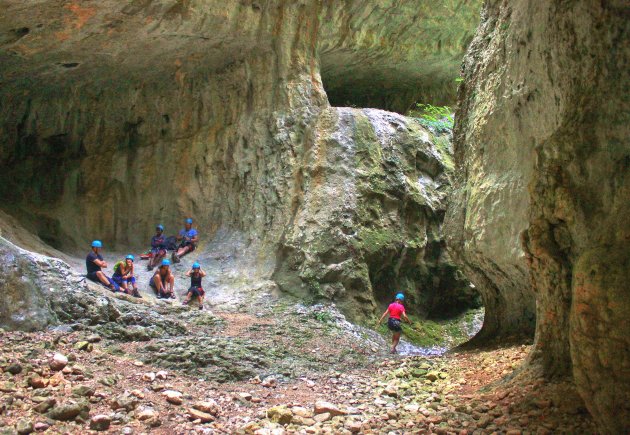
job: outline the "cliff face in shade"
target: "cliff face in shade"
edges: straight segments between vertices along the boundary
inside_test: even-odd
[[[263,254],[262,269],[298,286],[286,290],[298,293],[309,287],[311,294],[348,302],[348,312],[370,312],[375,300],[385,298],[385,288],[375,299],[371,285],[395,276],[394,283],[417,293],[418,304],[428,308],[436,304],[438,291],[466,289],[465,301],[471,298],[466,283],[445,256],[440,231],[443,204],[420,204],[424,199],[405,200],[410,188],[421,189],[420,168],[413,167],[413,159],[429,142],[388,144],[373,133],[348,140],[370,148],[412,147],[388,152],[394,157],[403,156],[402,164],[374,159],[360,163],[383,180],[374,179],[379,221],[372,233],[385,229],[389,237],[359,248],[357,264],[338,273],[343,284],[335,283],[322,271],[333,264],[322,251],[318,258],[304,258],[297,269],[286,272],[286,251],[302,237],[295,229],[296,222],[311,221],[318,211],[302,203],[323,194],[304,182],[311,174],[313,140],[342,131],[324,121],[333,116],[320,77],[320,57],[329,58],[328,77],[356,74],[338,54],[354,47],[365,68],[377,68],[382,58],[393,57],[399,47],[406,55],[396,58],[397,71],[416,69],[419,54],[432,53],[435,39],[419,50],[415,25],[398,38],[388,39],[403,22],[431,21],[426,7],[419,12],[411,2],[394,2],[389,6],[367,2],[278,1],[156,0],[40,2],[36,4],[4,0],[0,15],[0,175],[1,207],[35,235],[64,252],[82,252],[90,239],[102,239],[108,250],[144,249],[158,221],[171,235],[181,227],[183,216],[192,216],[202,233],[202,248],[218,228],[236,232]],[[438,157],[431,155],[426,182],[429,188],[442,171]],[[334,235],[342,221],[333,220],[309,229]],[[355,210],[355,224],[367,229],[368,209]],[[461,47],[435,52],[450,62]],[[365,115],[343,113],[343,119],[366,124]],[[362,311],[350,306],[355,296],[369,302]],[[322,174],[324,189],[336,183],[324,178],[339,176],[333,171]],[[348,166],[348,184],[355,184],[357,167]],[[411,234],[409,244],[393,231],[399,230]],[[454,36],[451,45],[464,44],[464,36]],[[419,83],[418,74],[409,76],[408,86]],[[396,81],[394,71],[377,79]],[[418,273],[411,270],[426,261],[427,266]],[[337,258],[347,260],[353,251],[345,251]],[[357,25],[369,10],[371,19]],[[324,286],[324,290],[309,286],[315,282]],[[379,41],[367,44],[370,34]],[[371,235],[361,233],[363,244]],[[404,221],[420,217],[421,223]]]
[[[389,0],[374,2],[367,2],[363,0],[350,0],[342,2],[331,2],[322,24],[320,48],[321,74],[330,103],[337,106],[373,107],[405,113],[417,102],[438,105],[454,105],[461,60],[479,22],[481,0],[444,0],[436,2],[420,0]]]
[[[630,82],[630,10],[626,2],[574,2],[569,5],[549,1],[511,3],[487,2],[481,24],[464,63],[465,80],[459,94],[460,110],[455,133],[455,153],[458,170],[457,191],[447,215],[446,230],[452,250],[482,294],[491,322],[481,331],[485,338],[507,335],[532,324],[533,300],[537,307],[536,341],[531,363],[542,368],[548,376],[572,376],[589,410],[607,433],[626,433],[630,428],[630,385],[629,262],[628,245],[630,234],[627,218],[630,212],[630,94],[627,87]]]
[[[315,48],[320,8],[315,1],[311,5],[277,2],[263,9],[254,2],[136,2],[48,3],[24,9],[19,2],[10,3],[3,25],[30,24],[33,30],[2,51],[2,140],[2,193],[12,214],[23,216],[42,238],[63,248],[98,237],[114,246],[143,244],[155,223],[162,222],[170,234],[178,228],[184,215],[196,216],[199,226],[209,229],[228,224],[242,229],[261,239],[266,232],[278,233],[288,209],[296,154],[308,125],[326,101],[316,67]]]

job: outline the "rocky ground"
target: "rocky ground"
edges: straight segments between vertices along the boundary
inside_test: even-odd
[[[178,303],[141,301],[121,296],[118,302],[127,305],[117,322],[64,325],[39,333],[3,332],[0,336],[1,351],[0,358],[0,434],[53,433],[94,433],[98,431],[120,434],[250,433],[265,434],[304,433],[550,433],[555,432],[596,433],[578,398],[572,408],[556,407],[557,397],[577,397],[566,384],[549,385],[517,370],[530,348],[524,346],[433,356],[394,356],[387,354],[387,343],[377,333],[349,324],[335,309],[318,305],[309,307],[275,297],[262,290],[247,304],[233,302],[231,311],[181,307]]]
[[[271,281],[261,280],[242,255],[238,261],[232,251],[239,248],[233,240],[196,253],[175,266],[177,300],[156,300],[147,285],[150,274],[139,260],[136,265],[142,299],[112,293],[96,284],[81,282],[75,271],[66,271],[72,282],[70,289],[51,293],[53,311],[63,323],[41,332],[0,332],[0,434],[43,432],[55,434],[104,432],[119,434],[251,433],[262,434],[305,433],[549,433],[553,432],[588,433],[597,432],[573,389],[563,383],[548,385],[532,373],[518,370],[528,353],[528,345],[473,352],[443,353],[445,346],[452,345],[478,330],[482,312],[474,312],[449,323],[417,321],[407,331],[416,342],[432,344],[424,347],[401,342],[401,356],[388,354],[388,333],[349,323],[333,305],[307,305],[279,293]],[[193,261],[200,260],[210,275],[206,281],[207,299],[203,310],[180,304],[188,284],[183,275]],[[110,264],[125,254],[105,255]],[[450,335],[439,345],[435,335]],[[70,261],[79,270],[80,258]]]

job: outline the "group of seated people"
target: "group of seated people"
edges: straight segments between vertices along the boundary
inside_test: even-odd
[[[199,238],[197,230],[192,228],[193,220],[188,217],[185,221],[185,227],[175,238],[167,238],[163,236],[164,228],[161,224],[156,226],[156,235],[151,238],[151,250],[148,256],[149,261],[147,268],[150,272],[159,264],[158,270],[151,278],[149,284],[159,298],[175,298],[174,286],[175,278],[170,268],[172,262],[179,263],[182,256],[194,251]],[[112,277],[107,276],[102,269],[109,267],[101,255],[102,247],[101,240],[94,240],[91,245],[91,251],[86,258],[87,278],[105,286],[114,292],[122,292],[140,298],[134,271],[134,255],[130,254],[123,260],[114,264]],[[188,304],[193,296],[198,299],[199,309],[203,309],[204,292],[201,282],[206,273],[202,270],[199,263],[195,262],[186,274],[192,280],[183,304]],[[170,246],[173,250],[171,260],[165,259]]]

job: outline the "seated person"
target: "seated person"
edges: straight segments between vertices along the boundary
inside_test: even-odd
[[[102,284],[107,287],[112,291],[115,292],[119,291],[119,287],[112,279],[108,277],[102,272],[102,268],[107,268],[107,263],[105,262],[100,254],[102,247],[102,242],[98,240],[94,240],[91,245],[92,251],[87,255],[86,260],[87,278],[94,282]]]
[[[196,262],[192,264],[192,269],[185,274],[191,278],[191,285],[187,293],[186,298],[183,302],[183,305],[187,305],[190,301],[193,296],[196,297],[199,303],[199,310],[203,310],[203,302],[205,293],[203,289],[201,284],[202,278],[206,276],[206,274],[201,268],[199,263]]]
[[[185,220],[185,229],[180,231],[177,237],[177,241],[181,241],[177,251],[172,253],[172,260],[175,262],[179,262],[181,257],[189,253],[194,251],[197,243],[199,239],[197,230],[192,228],[193,221],[190,217]]]
[[[139,298],[141,297],[138,291],[134,274],[134,256],[130,254],[126,256],[124,261],[117,262],[114,266],[114,273],[112,276],[112,280],[126,293]]]
[[[158,298],[175,298],[174,289],[174,276],[170,270],[170,261],[167,259],[163,259],[158,270],[153,276],[150,281],[150,285],[157,295]]]
[[[151,271],[155,267],[160,263],[161,259],[165,257],[167,253],[166,246],[166,239],[163,233],[164,229],[163,225],[160,224],[156,226],[156,233],[151,239],[151,251],[152,255],[149,259],[147,270]]]

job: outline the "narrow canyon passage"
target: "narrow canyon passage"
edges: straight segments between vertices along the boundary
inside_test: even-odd
[[[425,433],[560,432],[617,434],[630,431],[630,322],[629,273],[630,123],[630,9],[624,1],[593,2],[409,0],[367,1],[74,0],[29,2],[1,0],[0,5],[0,320],[2,331],[0,427],[7,433],[108,431],[112,433]],[[184,217],[192,217],[202,236],[198,250],[174,268],[179,299],[159,302],[145,286],[151,274],[138,268],[142,300],[113,294],[84,278],[84,258],[93,239],[102,240],[108,262],[146,251],[155,224],[164,224],[168,236],[180,230]],[[403,356],[386,355],[390,331],[374,323],[399,291],[413,323],[404,329]],[[208,269],[208,305],[203,311],[179,304],[187,283],[184,273],[194,260]],[[462,350],[440,356],[442,350],[467,341]]]

